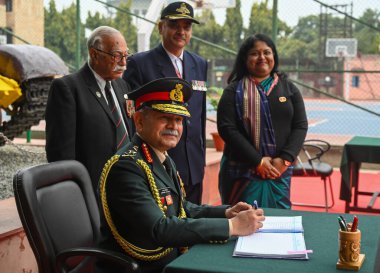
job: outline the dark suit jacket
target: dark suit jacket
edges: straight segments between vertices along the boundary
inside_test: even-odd
[[[69,159],[74,159],[83,163],[88,170],[95,190],[96,191],[101,172],[105,163],[110,157],[116,153],[116,126],[109,108],[101,92],[94,76],[87,63],[77,72],[66,76],[53,81],[50,89],[46,111],[46,151],[48,162]],[[132,124],[125,112],[125,100],[124,95],[130,91],[130,87],[122,79],[118,79],[111,82],[119,102],[127,128],[130,137],[132,134]]]
[[[183,180],[185,185],[202,183],[204,173],[205,159],[205,148],[206,142],[205,133],[206,111],[206,96],[204,91],[193,91],[193,95],[188,103],[191,116],[184,121],[184,129],[182,137],[180,141],[174,149],[169,150],[169,154],[175,162]],[[130,85],[132,89],[136,88],[158,78],[169,77],[177,77],[174,67],[169,57],[161,44],[159,46],[149,51],[136,54],[128,59],[128,65],[127,69],[124,73],[123,77]],[[192,80],[202,81],[206,81],[207,77],[207,61],[195,54],[184,51],[183,59],[184,67],[184,79],[192,84]]]
[[[190,246],[199,243],[208,243],[212,241],[219,241],[229,239],[229,228],[228,221],[225,217],[225,210],[228,206],[199,206],[182,199],[182,195],[178,180],[169,176],[153,150],[147,146],[153,162],[149,163],[146,155],[142,150],[142,140],[136,134],[130,143],[120,150],[109,162],[113,162],[104,168],[104,173],[108,174],[101,183],[101,194],[106,196],[106,200],[102,198],[102,206],[108,206],[112,220],[121,236],[129,242],[140,248],[147,249],[156,249],[160,247],[174,247],[173,251],[167,256],[155,261],[146,262],[136,259],[142,268],[142,272],[160,272],[163,266],[168,263],[179,255],[178,247]],[[145,171],[135,162],[139,160],[145,161],[152,173],[161,201],[167,209],[164,215],[153,196]],[[117,244],[113,236],[109,236],[101,246],[124,252]],[[188,218],[182,219],[178,218],[181,201]],[[168,203],[164,197],[171,195],[172,204]],[[175,165],[171,162],[175,172]]]

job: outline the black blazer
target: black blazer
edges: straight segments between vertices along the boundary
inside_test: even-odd
[[[112,115],[93,74],[87,63],[77,72],[54,80],[50,88],[46,111],[46,149],[47,159],[49,162],[68,159],[74,159],[83,163],[88,170],[95,190],[96,191],[101,172],[106,161],[116,153],[116,125],[112,118]],[[124,95],[130,91],[130,87],[122,79],[118,79],[111,82],[113,88],[117,96],[130,139],[133,133],[132,128],[132,121],[127,116],[125,110],[125,100]]]
[[[184,121],[184,129],[182,137],[180,141],[175,148],[169,150],[169,154],[174,161],[185,185],[202,183],[204,173],[205,159],[205,150],[206,140],[205,133],[206,111],[206,99],[205,92],[194,90],[191,98],[188,103],[191,116]],[[133,90],[140,86],[158,78],[169,77],[177,77],[174,67],[169,57],[161,44],[154,49],[136,54],[129,58],[127,70],[124,72],[123,77],[130,85]],[[206,81],[207,77],[207,64],[206,60],[195,54],[184,51],[183,59],[184,67],[184,79],[192,84],[194,80],[199,81]]]

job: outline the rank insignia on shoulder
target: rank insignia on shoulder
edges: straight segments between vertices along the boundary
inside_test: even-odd
[[[135,112],[135,108],[134,101],[129,99],[127,99],[126,102],[126,111],[128,118],[132,118],[132,117]]]
[[[207,91],[207,82],[204,81],[192,80],[192,88],[195,92],[195,90],[200,91]]]
[[[286,97],[279,97],[279,101],[282,102],[286,102],[287,101]]]
[[[122,154],[123,157],[129,157],[134,158],[137,152],[138,148],[138,146],[132,146],[134,147]]]

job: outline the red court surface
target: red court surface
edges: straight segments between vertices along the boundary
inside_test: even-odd
[[[324,194],[323,181],[319,178],[310,178],[292,177],[291,194],[291,198],[292,202],[311,203],[324,204]],[[360,184],[359,189],[363,191],[380,191],[380,171],[361,170],[359,177]],[[328,212],[335,213],[345,213],[345,202],[339,199],[341,180],[341,175],[339,169],[334,169],[332,176],[332,181],[335,204]],[[371,199],[371,196],[359,196],[358,203],[359,207],[366,207]],[[300,206],[293,206],[292,210],[298,210],[317,211],[324,212],[325,208],[316,208]],[[380,197],[378,197],[373,207],[379,209],[380,207]],[[367,213],[350,211],[350,214],[371,214],[373,213]],[[329,203],[331,199],[329,195]],[[380,215],[380,214],[373,214],[375,215]]]

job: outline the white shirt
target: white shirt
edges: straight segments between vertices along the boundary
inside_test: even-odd
[[[181,76],[182,79],[183,77],[183,50],[178,58],[177,56],[176,56],[171,53],[167,50],[165,48],[163,44],[163,47],[166,52],[171,60],[174,67],[178,75],[178,73],[181,74],[177,76]]]
[[[92,69],[92,68],[89,62],[88,64],[90,68],[90,69],[93,73],[99,87],[104,98],[107,103],[108,105],[109,103],[105,94],[105,89],[106,81]],[[114,90],[113,89],[112,84],[110,84],[110,90],[113,98],[116,103],[115,104],[115,105],[120,116],[122,120],[122,123],[127,133],[128,133],[123,116],[121,112],[120,106]]]

